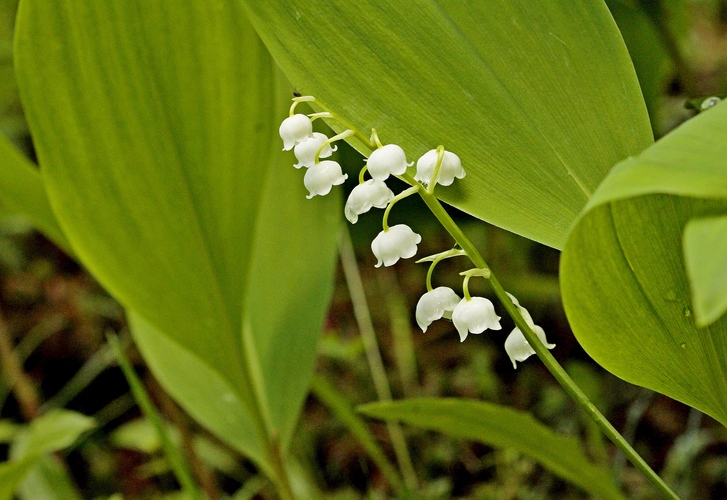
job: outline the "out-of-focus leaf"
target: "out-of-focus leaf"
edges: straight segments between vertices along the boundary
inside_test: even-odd
[[[363,0],[311,0],[306,2],[245,0],[251,20],[289,79],[305,94],[311,94],[366,133],[374,126],[383,140],[403,146],[412,161],[441,143],[460,156],[468,177],[436,193],[448,203],[489,222],[554,247],[562,247],[569,228],[609,169],[618,161],[640,151],[652,142],[648,118],[629,56],[611,16],[602,0],[571,2],[533,2],[529,0],[503,0],[483,2],[396,0],[373,3]]]
[[[477,441],[490,446],[513,449],[537,461],[555,474],[593,494],[603,498],[618,499],[624,498],[613,482],[607,470],[596,466],[589,462],[576,439],[556,434],[527,413],[491,403],[469,400],[442,398],[418,398],[391,402],[379,402],[360,406],[357,410],[366,415],[381,419],[402,422],[422,428],[437,431],[459,438]]]
[[[32,421],[29,425],[22,428],[12,444],[9,461],[0,464],[0,500],[10,500],[16,491],[26,479],[31,471],[42,474],[43,467],[49,464],[43,462],[51,458],[47,454],[69,447],[84,433],[94,428],[95,423],[92,418],[67,410],[55,409]],[[72,500],[74,496],[56,497],[59,498],[68,498]],[[62,489],[63,484],[57,486]]]
[[[724,273],[724,224],[720,222],[727,213],[727,104],[722,103],[690,120],[638,156],[620,163],[601,185],[571,233],[561,258],[561,276],[564,305],[574,333],[587,352],[604,367],[625,380],[655,390],[695,407],[727,425],[727,317],[715,319],[720,304],[724,304],[724,282],[715,284],[706,275],[711,272]],[[697,223],[683,240],[684,227],[694,218]],[[718,217],[700,229],[700,221]]]
[[[67,470],[62,462],[57,458],[51,455],[46,455],[41,458],[29,472],[20,487],[18,495],[21,500],[81,500],[83,498],[70,477]]]
[[[59,409],[54,409],[33,420],[28,427],[19,434],[14,441],[11,453],[11,459],[20,459],[30,456],[38,456],[55,451],[61,450],[70,446],[83,434],[96,426],[94,419],[72,411]]]
[[[316,343],[331,290],[339,209],[336,196],[306,201],[301,172],[292,169],[293,156],[282,153],[276,129],[288,110],[289,88],[236,2],[104,2],[27,0],[21,4],[16,42],[18,81],[53,208],[78,257],[110,292],[130,310],[134,337],[160,382],[195,418],[270,472],[274,448],[288,445],[304,399],[313,368]]]

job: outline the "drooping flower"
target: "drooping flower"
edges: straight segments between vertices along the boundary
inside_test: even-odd
[[[394,196],[394,194],[383,181],[379,181],[374,179],[370,179],[352,189],[345,206],[345,216],[352,224],[357,222],[359,215],[367,212],[373,207],[380,208],[384,208]]]
[[[465,177],[465,172],[461,165],[461,159],[455,154],[445,150],[443,158],[440,168],[437,183],[443,186],[448,186],[452,184],[455,178],[461,179]],[[433,149],[424,154],[417,162],[417,167],[414,179],[428,185],[431,183],[434,173],[438,157],[437,151]]]
[[[313,132],[312,136],[294,146],[294,153],[299,162],[300,163],[294,165],[295,168],[308,167],[312,167],[315,163],[315,154],[321,147],[328,138],[324,133]],[[326,158],[331,156],[336,149],[327,144],[320,153],[319,158]]]
[[[297,144],[306,140],[312,137],[312,123],[310,118],[303,114],[295,114],[283,120],[279,128],[279,133],[284,142],[284,146],[283,150],[287,151],[291,149]]]
[[[512,362],[514,369],[517,369],[516,362],[522,362],[535,353],[535,352],[524,336],[521,330],[516,327],[509,335],[505,342],[505,349]],[[547,349],[555,348],[555,344],[548,344],[544,330],[539,326],[532,324],[530,326],[535,332],[537,336]]]
[[[316,195],[325,195],[329,193],[334,185],[340,185],[348,178],[347,174],[343,174],[339,163],[331,160],[325,160],[309,168],[304,177],[304,184],[311,194],[306,196],[309,200]]]
[[[406,155],[404,151],[400,146],[393,144],[388,144],[373,151],[367,161],[368,170],[372,178],[376,180],[383,181],[387,179],[390,175],[400,175],[405,173],[407,168]]]
[[[498,330],[502,328],[499,322],[500,318],[495,312],[493,303],[488,299],[481,297],[473,297],[469,299],[464,298],[456,305],[452,313],[452,319],[455,327],[458,331],[462,343],[466,338],[468,333],[479,334],[483,332],[487,329]]]
[[[413,231],[411,228],[403,224],[399,224],[389,228],[387,231],[380,232],[372,242],[371,246],[372,250],[378,261],[375,267],[380,267],[382,263],[386,266],[394,265],[400,258],[409,258],[414,256],[417,251],[417,246],[421,241],[421,236]]]
[[[430,324],[434,321],[443,317],[448,318],[452,318],[452,312],[456,305],[460,302],[460,298],[451,288],[442,286],[434,289],[424,294],[419,300],[416,307],[416,321],[424,333]]]

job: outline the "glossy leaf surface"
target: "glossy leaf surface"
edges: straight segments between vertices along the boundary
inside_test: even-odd
[[[600,187],[568,239],[561,261],[561,274],[564,305],[575,334],[588,353],[607,369],[627,381],[653,389],[693,406],[727,424],[727,318],[723,315],[726,302],[724,282],[712,273],[725,273],[725,233],[724,216],[727,212],[727,105],[720,104],[687,122],[638,156],[618,164]]]
[[[630,58],[607,8],[601,0],[574,2],[540,2],[505,0],[483,2],[396,0],[373,4],[363,0],[314,0],[305,2],[246,0],[250,17],[274,57],[300,92],[312,95],[360,129],[376,128],[383,141],[402,145],[412,161],[440,143],[460,156],[468,177],[436,192],[445,201],[489,222],[554,247],[561,248],[569,228],[609,169],[621,159],[639,152],[653,141],[648,118]]]

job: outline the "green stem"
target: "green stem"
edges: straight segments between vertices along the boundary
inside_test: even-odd
[[[377,396],[380,401],[392,401],[392,395],[370,314],[363,286],[348,228],[344,228],[341,232],[339,239],[339,247],[340,257],[346,283],[349,290],[354,311],[354,315],[360,332]],[[398,463],[408,489],[416,490],[418,481],[402,430],[396,423],[387,422],[387,428]]]
[[[598,426],[601,430],[624,454],[635,467],[663,494],[668,498],[678,500],[678,497],[619,433],[591,402],[560,365],[530,327],[515,304],[510,299],[494,274],[490,274],[490,280],[493,291],[541,360],[568,394],[586,413]],[[425,203],[444,227],[467,254],[477,268],[490,270],[485,261],[474,246],[449,215],[435,196],[421,189],[419,193]],[[402,178],[408,182],[416,182],[406,173]]]
[[[126,356],[120,341],[116,336],[108,335],[107,340],[130,387],[132,393],[144,416],[149,420],[156,431],[161,443],[162,448],[179,483],[187,497],[191,499],[201,499],[202,497],[188,468],[182,453],[172,441],[166,426],[151,400],[142,382],[134,370],[133,366]]]
[[[395,203],[409,196],[418,192],[422,187],[418,184],[403,191],[393,198],[390,201],[385,210],[382,220],[382,224],[384,232],[389,231],[388,221],[388,217],[391,210]]]
[[[355,136],[367,147],[371,150],[377,149],[377,146],[357,128],[324,105],[311,96],[304,96],[306,97],[296,98],[291,110],[291,113],[297,103],[298,102],[315,102],[318,107],[329,113],[331,118],[337,121],[347,129],[353,130]]]

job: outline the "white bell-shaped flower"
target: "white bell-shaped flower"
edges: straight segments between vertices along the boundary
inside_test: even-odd
[[[437,183],[443,186],[448,186],[452,184],[455,178],[461,179],[465,177],[465,172],[461,164],[460,158],[455,154],[445,150],[438,177]],[[424,154],[417,162],[416,173],[414,179],[427,185],[431,184],[438,158],[438,152],[433,149]]]
[[[522,362],[535,353],[535,352],[524,336],[521,330],[516,327],[507,338],[505,342],[505,349],[512,362],[514,369],[517,369],[516,362]],[[548,344],[545,333],[543,329],[536,325],[530,325],[533,329],[540,340],[546,348],[551,349],[555,347],[555,344]]]
[[[312,167],[315,163],[315,156],[317,152],[328,138],[325,134],[314,132],[312,136],[294,146],[294,153],[299,163],[294,165],[295,168],[308,167]],[[325,158],[330,157],[337,148],[332,148],[330,144],[327,144],[322,150],[318,158]]]
[[[460,298],[450,287],[438,287],[422,295],[416,306],[416,321],[424,333],[431,323],[443,317],[447,318],[451,318],[453,309],[460,302]]]
[[[331,160],[325,160],[309,168],[304,177],[304,184],[310,193],[306,198],[310,199],[316,195],[325,195],[329,193],[334,185],[340,185],[348,178],[347,174],[343,174],[339,163]]]
[[[358,215],[368,212],[372,207],[381,208],[385,208],[389,202],[394,196],[394,194],[383,181],[379,181],[374,179],[370,179],[361,184],[357,185],[351,192],[347,200],[345,207],[345,216],[352,224],[356,223],[358,219]]]
[[[282,122],[279,128],[279,133],[284,142],[284,146],[283,150],[287,151],[291,149],[297,144],[311,138],[313,134],[312,129],[312,123],[310,118],[303,114],[295,114],[287,118]]]
[[[407,168],[406,155],[404,151],[400,146],[393,144],[388,144],[372,152],[367,161],[368,170],[372,178],[376,180],[383,181],[387,179],[390,175],[401,175],[405,173]]]
[[[382,263],[386,266],[394,265],[400,258],[411,258],[417,253],[417,246],[421,241],[421,236],[413,231],[411,228],[403,224],[399,224],[389,228],[388,231],[381,231],[372,242],[371,246],[372,250],[378,261],[375,267],[380,267]]]
[[[480,297],[473,297],[469,300],[463,298],[455,307],[452,313],[452,319],[455,327],[458,331],[462,343],[466,338],[468,333],[479,334],[483,332],[487,329],[498,330],[502,328],[499,322],[500,318],[496,313],[492,302],[486,298]]]

